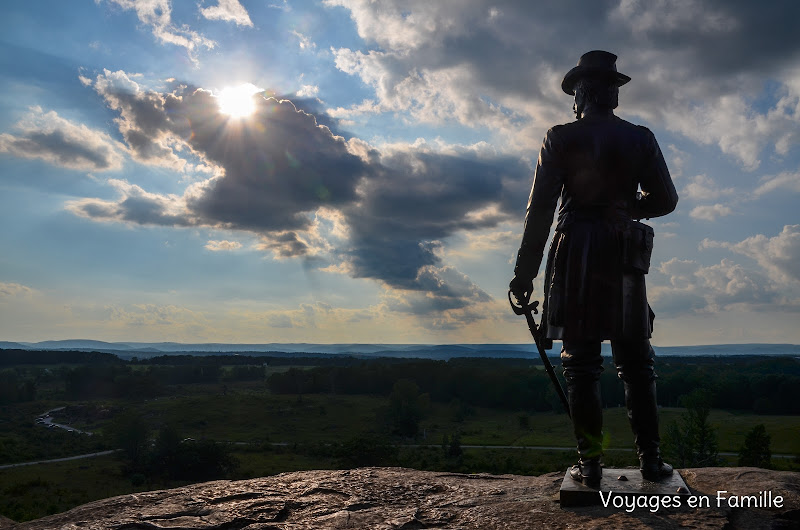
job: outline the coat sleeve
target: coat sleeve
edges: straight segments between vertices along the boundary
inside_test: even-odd
[[[678,200],[678,196],[662,153],[653,133],[642,126],[645,131],[647,156],[644,170],[640,176],[640,184],[642,191],[641,198],[634,204],[632,214],[633,218],[638,219],[663,216],[673,211],[676,207]]]
[[[523,278],[535,278],[541,265],[545,245],[548,238],[558,200],[562,190],[564,178],[563,167],[559,160],[559,150],[557,132],[557,126],[547,132],[540,151],[527,207],[522,241],[520,246],[514,271],[516,276]]]

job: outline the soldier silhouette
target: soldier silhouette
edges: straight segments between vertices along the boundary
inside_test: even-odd
[[[654,315],[647,302],[644,277],[649,266],[653,229],[636,220],[666,215],[675,209],[678,197],[662,154],[652,131],[615,117],[619,88],[631,79],[616,70],[616,54],[597,50],[584,54],[562,81],[563,92],[574,96],[575,122],[552,127],[546,134],[539,156],[527,209],[523,236],[509,290],[521,302],[532,294],[532,280],[537,276],[559,198],[558,220],[545,267],[542,332],[550,349],[553,338],[562,340],[561,357],[579,459],[569,472],[574,480],[596,487],[602,476],[602,406],[599,377],[602,371],[601,341],[610,340],[616,369],[624,384],[625,401],[644,479],[654,481],[672,474],[673,468],[663,461],[660,454],[653,350],[650,343]]]

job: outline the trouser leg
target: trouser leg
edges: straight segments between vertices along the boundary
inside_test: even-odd
[[[623,381],[625,392],[625,400],[628,416],[633,433],[643,475],[651,479],[656,479],[660,475],[671,474],[672,469],[661,460],[656,387],[656,376],[654,370],[654,352],[648,339],[634,341],[612,341],[612,351],[618,375]]]
[[[573,469],[573,478],[583,482],[594,483],[599,482],[601,472],[599,461],[602,451],[602,404],[600,386],[600,375],[603,369],[599,341],[579,342],[564,341],[561,356],[564,373],[567,384],[568,400],[579,457],[578,470]]]

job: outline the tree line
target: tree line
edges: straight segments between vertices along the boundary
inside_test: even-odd
[[[270,391],[279,394],[296,394],[313,393],[389,395],[398,380],[410,380],[434,402],[448,403],[455,399],[468,405],[503,409],[540,411],[559,410],[561,406],[546,373],[539,364],[517,359],[452,359],[448,361],[417,360],[400,363],[384,363],[369,361],[346,367],[331,366],[308,369],[293,369],[271,376],[267,382]],[[683,398],[699,390],[707,391],[710,408],[750,411],[760,414],[800,414],[800,401],[792,397],[800,384],[800,361],[793,358],[726,358],[668,358],[657,363],[659,405],[675,407],[682,406]],[[612,363],[607,361],[601,378],[604,406],[613,407],[624,404],[624,391]]]
[[[514,410],[539,411],[560,410],[560,403],[539,359],[455,358],[449,360],[368,358],[339,355],[302,357],[258,355],[170,355],[126,361],[106,353],[0,350],[0,393],[0,404],[36,400],[38,386],[45,382],[61,381],[66,399],[127,398],[150,398],[165,394],[172,385],[221,383],[237,381],[264,381],[270,391],[277,394],[361,394],[389,396],[398,380],[412,381],[432,402],[449,403],[455,400],[467,406]],[[795,390],[800,387],[800,360],[790,357],[705,357],[666,357],[657,361],[659,405],[672,407],[681,406],[685,396],[702,389],[708,393],[710,408],[747,411],[759,414],[800,414],[800,400],[794,399]],[[605,407],[615,407],[624,403],[623,389],[611,361],[607,359],[601,381]],[[267,375],[266,366],[296,366],[284,372]]]

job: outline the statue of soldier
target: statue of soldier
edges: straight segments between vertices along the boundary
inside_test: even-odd
[[[602,406],[599,377],[602,371],[601,341],[610,340],[616,369],[624,384],[625,400],[644,479],[654,481],[672,474],[673,469],[660,458],[653,348],[650,343],[654,315],[647,302],[644,276],[649,266],[653,230],[637,220],[666,215],[675,209],[678,197],[662,154],[652,131],[615,117],[613,110],[617,107],[619,88],[631,79],[616,70],[616,54],[597,50],[586,53],[562,80],[562,91],[573,96],[576,121],[549,129],[543,141],[528,203],[523,236],[510,289],[518,301],[528,300],[533,290],[532,280],[537,276],[559,198],[560,202],[557,224],[545,267],[542,333],[549,350],[553,338],[562,340],[561,360],[568,391],[568,402],[580,461],[569,470],[572,479],[596,488],[602,476]]]

